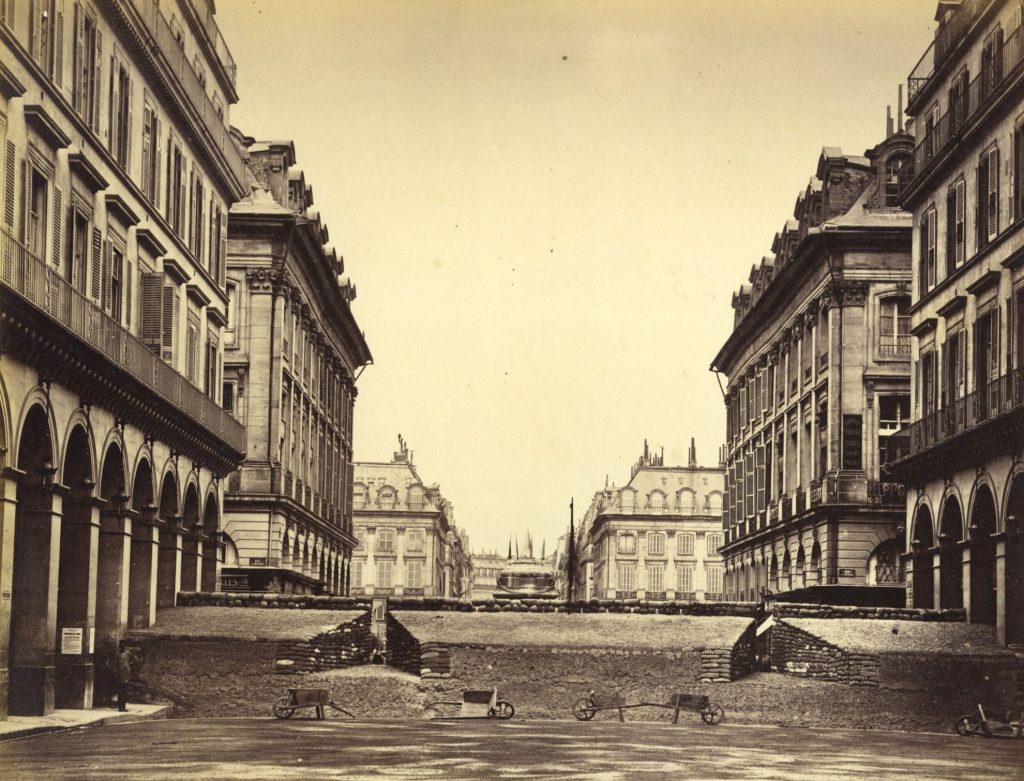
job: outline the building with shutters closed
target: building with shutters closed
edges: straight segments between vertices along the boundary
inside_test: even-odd
[[[0,9],[0,329],[3,335],[0,398],[0,716],[46,714],[56,708],[88,708],[113,693],[109,662],[125,629],[153,624],[159,607],[174,605],[179,590],[215,589],[218,580],[223,480],[241,461],[246,447],[243,426],[221,407],[222,330],[226,322],[225,249],[227,206],[245,194],[243,158],[229,135],[228,107],[237,100],[234,65],[207,0],[32,0],[1,0]]]
[[[863,156],[847,155],[837,148],[825,147],[807,187],[797,198],[794,216],[773,239],[772,252],[752,267],[748,279],[733,296],[734,327],[710,368],[727,376],[727,480],[724,525],[727,599],[753,601],[767,594],[813,587],[820,593],[834,586],[902,586],[903,487],[884,478],[880,465],[900,455],[891,437],[909,418],[910,337],[909,333],[911,216],[897,205],[898,186],[909,170],[914,146],[910,135],[891,126],[886,138]],[[862,594],[867,601],[901,599],[891,588]],[[832,589],[826,600],[840,598],[841,589]]]
[[[356,462],[354,471],[353,512],[357,542],[352,561],[351,593],[355,595],[471,597],[473,564],[466,536],[454,524],[454,507],[441,493],[438,485],[423,484],[404,440],[399,436],[399,448],[390,462]]]
[[[632,467],[630,480],[620,488],[608,486],[597,492],[576,529],[574,574],[565,573],[564,578],[574,577],[573,601],[596,599],[618,600],[643,599],[650,601],[722,601],[724,594],[724,567],[721,555],[724,476],[722,466],[704,467],[697,464],[695,444],[691,441],[687,466],[665,466],[663,455],[651,452],[645,441],[643,454]]]
[[[314,206],[313,193],[297,163],[294,145],[288,141],[259,142],[238,134],[238,143],[245,151],[249,195],[233,205],[229,214],[228,265],[228,320],[224,335],[225,349],[224,400],[247,428],[246,460],[228,480],[224,503],[226,547],[222,584],[225,590],[348,594],[349,565],[355,540],[352,523],[352,432],[357,373],[371,361],[371,355],[351,309],[356,290],[344,275],[344,261],[330,244],[328,230]]]
[[[914,282],[910,312],[915,373],[912,421],[906,433],[910,452],[892,468],[909,485],[906,503],[908,604],[916,607],[965,608],[970,622],[993,625],[1001,643],[1024,645],[1024,38],[1020,2],[1005,0],[937,3],[935,40],[911,72],[908,82],[908,110],[914,126],[914,176],[901,191],[901,203],[914,214],[915,238],[913,250]]]

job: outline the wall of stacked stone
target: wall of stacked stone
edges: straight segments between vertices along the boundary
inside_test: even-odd
[[[711,615],[753,617],[755,608],[754,603],[704,602],[650,602],[646,600],[593,600],[568,604],[564,601],[531,599],[497,601],[492,599],[473,601],[452,598],[391,596],[388,600],[390,610],[454,611],[463,612],[525,612],[548,613],[558,612],[650,614],[707,616]],[[258,607],[280,609],[320,609],[371,610],[372,598],[368,596],[350,597],[319,595],[280,594],[272,592],[179,592],[178,605],[186,606]]]
[[[707,693],[707,684],[698,680],[702,670],[701,649],[649,650],[614,648],[540,647],[534,646],[422,643],[421,647],[424,669],[431,663],[430,673],[424,672],[422,685],[428,690],[428,701],[461,700],[463,690],[498,688],[500,697],[513,703],[518,717],[540,719],[571,719],[572,704],[594,689],[599,699],[604,695],[620,695],[627,704],[643,701],[668,703],[673,693]],[[669,720],[672,712],[656,708],[645,708],[640,711],[627,711],[627,720]],[[455,715],[456,706],[434,706],[435,715]],[[597,719],[617,718],[616,714],[601,712]]]
[[[751,673],[754,665],[756,625],[752,622],[732,647],[730,659],[730,679],[735,680]]]
[[[412,634],[392,616],[388,614],[387,621],[387,664],[394,668],[410,674],[419,675],[421,671],[421,645]]]
[[[354,620],[308,640],[279,641],[277,645],[275,668],[279,674],[298,674],[370,664],[377,642],[371,631],[371,618],[368,613]]]
[[[777,602],[770,605],[771,612],[777,617],[824,618],[849,618],[926,621],[931,622],[966,622],[966,613],[964,609],[927,609],[825,605]]]

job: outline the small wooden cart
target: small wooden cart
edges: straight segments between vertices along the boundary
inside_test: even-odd
[[[462,701],[439,701],[431,703],[431,707],[438,705],[460,705],[460,710],[457,715],[434,717],[434,720],[457,719],[474,719],[493,718],[503,720],[511,719],[515,712],[514,706],[509,701],[498,699],[498,690],[494,688],[489,690],[464,690]]]
[[[320,688],[289,688],[287,695],[277,700],[272,707],[273,715],[280,719],[290,719],[299,708],[311,707],[315,708],[316,719],[325,719],[325,705],[354,719],[353,715],[335,702],[331,693],[328,689]]]
[[[678,723],[679,713],[684,710],[697,712],[705,723],[712,725],[719,724],[724,716],[724,710],[721,706],[711,702],[707,695],[675,693],[667,703],[660,703],[643,701],[627,705],[620,695],[603,695],[600,699],[592,689],[587,696],[580,699],[573,705],[573,714],[578,720],[587,721],[593,719],[597,712],[603,710],[617,710],[620,722],[624,722],[624,710],[641,707],[655,707],[673,710],[672,724]]]

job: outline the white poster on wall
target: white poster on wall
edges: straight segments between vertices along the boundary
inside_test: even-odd
[[[84,632],[82,627],[64,627],[61,632],[61,655],[77,655],[82,653]]]

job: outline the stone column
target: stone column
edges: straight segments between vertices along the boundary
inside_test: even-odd
[[[127,626],[130,585],[132,522],[125,511],[126,496],[113,498],[113,507],[105,508],[100,517],[99,542],[99,568],[97,580],[96,639],[98,647],[113,653]]]
[[[666,600],[674,600],[678,591],[678,582],[675,556],[678,549],[677,546],[676,534],[673,530],[666,533],[666,569],[665,578]]]
[[[971,620],[972,613],[971,586],[971,558],[972,552],[970,544],[965,544],[962,551],[962,586],[963,602],[966,612],[967,622]]]
[[[132,629],[149,627],[155,622],[157,599],[157,577],[159,545],[157,506],[151,505],[138,512],[132,520],[132,534],[130,556],[128,608],[128,627]]]
[[[182,577],[182,519],[181,515],[176,515],[164,520],[165,526],[160,529],[159,542],[157,596],[157,608],[174,607],[178,593],[181,589]]]
[[[1006,535],[1002,532],[996,540],[995,563],[996,614],[996,639],[998,644],[1005,645],[1007,641],[1007,584],[1006,569],[1007,545]]]
[[[942,590],[941,585],[942,577],[942,554],[939,546],[929,549],[932,556],[932,604],[933,608],[938,608],[942,607]]]
[[[634,586],[635,586],[637,597],[641,599],[646,597],[647,585],[646,556],[647,532],[643,531],[638,531],[636,535],[636,544],[637,560]]]
[[[180,590],[191,592],[200,591],[202,578],[201,564],[203,556],[204,538],[202,527],[198,525],[193,525],[187,529],[182,541],[181,564],[181,581]]]
[[[19,496],[14,533],[16,555],[25,564],[15,569],[11,594],[17,593],[17,604],[12,603],[10,641],[10,675],[9,712],[13,715],[47,715],[53,713],[56,675],[55,652],[59,556],[63,498],[48,486],[43,489],[33,488],[30,496],[23,481],[19,488]],[[38,479],[34,474],[26,479]]]
[[[0,471],[0,721],[6,720],[8,713],[9,683],[9,659],[10,645],[9,640],[11,612],[11,598],[13,583],[13,564],[17,499],[17,483],[12,478],[5,476]]]
[[[617,535],[612,532],[606,533],[608,555],[607,560],[607,567],[606,590],[604,596],[607,599],[614,599],[618,590],[617,553]]]
[[[88,481],[65,497],[63,518],[60,533],[60,545],[57,607],[55,708],[88,709],[92,708],[95,677],[94,653],[97,610],[98,558],[101,505],[93,496],[94,483]],[[113,509],[104,501],[103,513]]]

